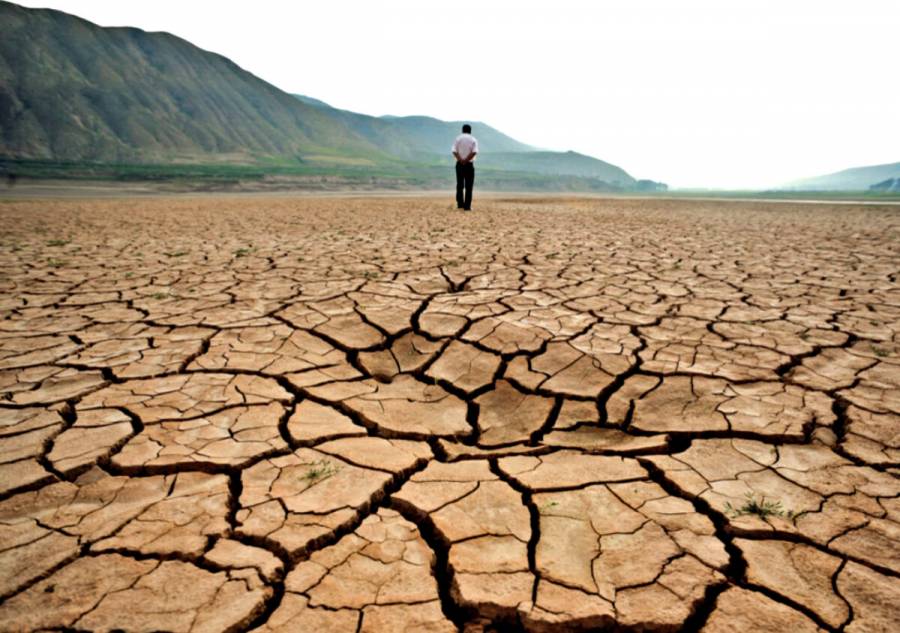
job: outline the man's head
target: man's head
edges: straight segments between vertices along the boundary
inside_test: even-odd
[[[471,126],[469,124],[464,124],[462,127],[462,132],[468,134],[469,132],[470,134],[472,129]]]

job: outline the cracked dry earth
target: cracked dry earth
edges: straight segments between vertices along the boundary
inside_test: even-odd
[[[887,207],[650,200],[494,199],[464,217],[436,198],[176,198],[0,204],[0,624],[3,630],[335,631],[792,631],[896,632],[900,618],[900,212]]]

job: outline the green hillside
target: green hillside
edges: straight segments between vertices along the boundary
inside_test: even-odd
[[[60,11],[25,8],[0,0],[0,169],[36,177],[170,178],[179,176],[234,179],[285,176],[324,177],[332,174],[356,182],[389,180],[430,187],[450,163],[449,149],[462,124],[425,117],[375,117],[333,108],[319,100],[285,93],[224,58],[167,33],[150,33],[134,28],[104,28]],[[631,188],[636,182],[620,168],[584,155],[536,150],[483,123],[472,122],[481,150],[482,183],[497,183],[502,187],[597,190]]]

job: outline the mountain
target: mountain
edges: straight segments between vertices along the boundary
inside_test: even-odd
[[[449,153],[453,139],[458,135],[464,122],[460,121],[449,122],[426,116],[387,116],[377,117],[335,108],[320,100],[303,95],[294,95],[298,100],[317,107],[338,119],[358,134],[377,146],[384,148],[393,155],[410,159],[433,158],[435,154],[445,158]],[[469,122],[473,127],[473,133],[477,135],[480,145],[490,148],[491,152],[529,152],[535,149],[514,139],[483,123]]]
[[[327,108],[332,108],[329,104],[319,99],[314,98],[309,96],[298,94],[292,95],[301,101],[306,103],[310,105]]]
[[[295,155],[339,154],[376,160],[384,153],[350,131],[320,109],[301,102],[242,69],[225,57],[201,50],[186,41],[166,33],[148,33],[134,28],[104,28],[55,10],[31,10],[4,1],[0,5],[0,154],[7,157],[108,161],[162,161],[210,156]]]
[[[252,165],[255,173],[304,174],[352,173],[359,178],[389,177],[428,186],[448,166],[450,145],[463,122],[448,122],[425,116],[375,117],[338,109],[311,97],[291,95],[249,73],[225,57],[201,49],[176,36],[130,28],[106,28],[56,10],[25,8],[0,0],[0,163],[33,166],[41,174],[45,164],[136,165]],[[493,173],[483,183],[593,190],[632,188],[636,181],[622,169],[583,154],[539,151],[483,123],[471,122],[482,148],[478,166]]]
[[[562,153],[542,151],[530,152],[496,152],[486,153],[483,159],[479,158],[479,165],[483,167],[492,167],[505,170],[540,173],[547,175],[571,175],[602,180],[625,187],[629,187],[635,185],[635,180],[621,168],[589,156],[570,151]]]
[[[825,175],[793,181],[780,188],[787,189],[815,191],[822,190],[865,191],[874,185],[891,178],[900,178],[900,162],[896,163],[851,168]]]
[[[395,156],[416,160],[436,161],[448,155],[452,139],[460,132],[463,121],[450,122],[424,116],[388,116],[376,117],[334,108],[323,101],[303,95],[294,95],[299,100],[327,111],[340,118],[349,128]],[[479,167],[501,170],[552,175],[576,176],[601,180],[624,187],[634,186],[635,180],[621,168],[595,158],[574,152],[559,152],[543,151],[522,143],[483,123],[470,122],[483,151],[478,160]]]
[[[890,178],[870,186],[868,190],[874,192],[893,193],[900,193],[900,176],[895,178]]]

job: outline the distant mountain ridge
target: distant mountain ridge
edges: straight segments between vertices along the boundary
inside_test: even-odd
[[[391,154],[407,158],[413,158],[423,155],[439,154],[443,156],[449,155],[449,150],[453,140],[459,133],[464,122],[449,122],[426,116],[384,116],[378,117],[336,108],[320,100],[303,95],[294,95],[298,100],[318,108],[339,120],[362,137],[379,146],[387,148]],[[485,124],[478,122],[468,122],[475,128],[479,142],[497,152],[527,152],[535,149],[508,136]]]
[[[893,178],[900,180],[900,162],[876,165],[851,168],[824,175],[792,181],[781,187],[781,189],[788,189],[814,191],[866,191],[884,181]]]
[[[619,167],[598,159],[574,152],[553,152],[538,149],[520,142],[483,123],[470,122],[481,147],[485,148],[478,160],[478,166],[503,170],[554,175],[576,176],[597,179],[623,186],[634,186],[635,180]],[[375,117],[335,108],[320,100],[303,95],[294,95],[300,100],[333,113],[356,132],[392,154],[410,159],[435,160],[448,156],[452,139],[461,132],[462,121],[449,122],[426,116],[387,116]]]
[[[549,176],[560,175],[572,175],[599,179],[630,186],[634,185],[634,180],[625,171],[618,167],[595,158],[571,151],[567,152],[534,151],[530,152],[488,152],[480,162],[482,167],[494,167],[519,171],[541,173]]]
[[[201,49],[174,35],[124,27],[105,28],[63,12],[46,9],[29,9],[0,0],[0,160],[92,161],[99,163],[249,163],[263,165],[273,162],[340,168],[364,169],[398,165],[431,167],[449,162],[449,147],[462,124],[425,117],[374,117],[338,109],[314,98],[288,94],[244,70],[225,57]],[[483,150],[478,165],[499,172],[534,174],[549,179],[564,177],[565,187],[633,188],[636,181],[621,168],[582,154],[538,151],[482,123],[472,122]]]
[[[890,178],[870,186],[868,191],[888,193],[888,192],[895,193],[900,193],[900,176],[895,178]]]

